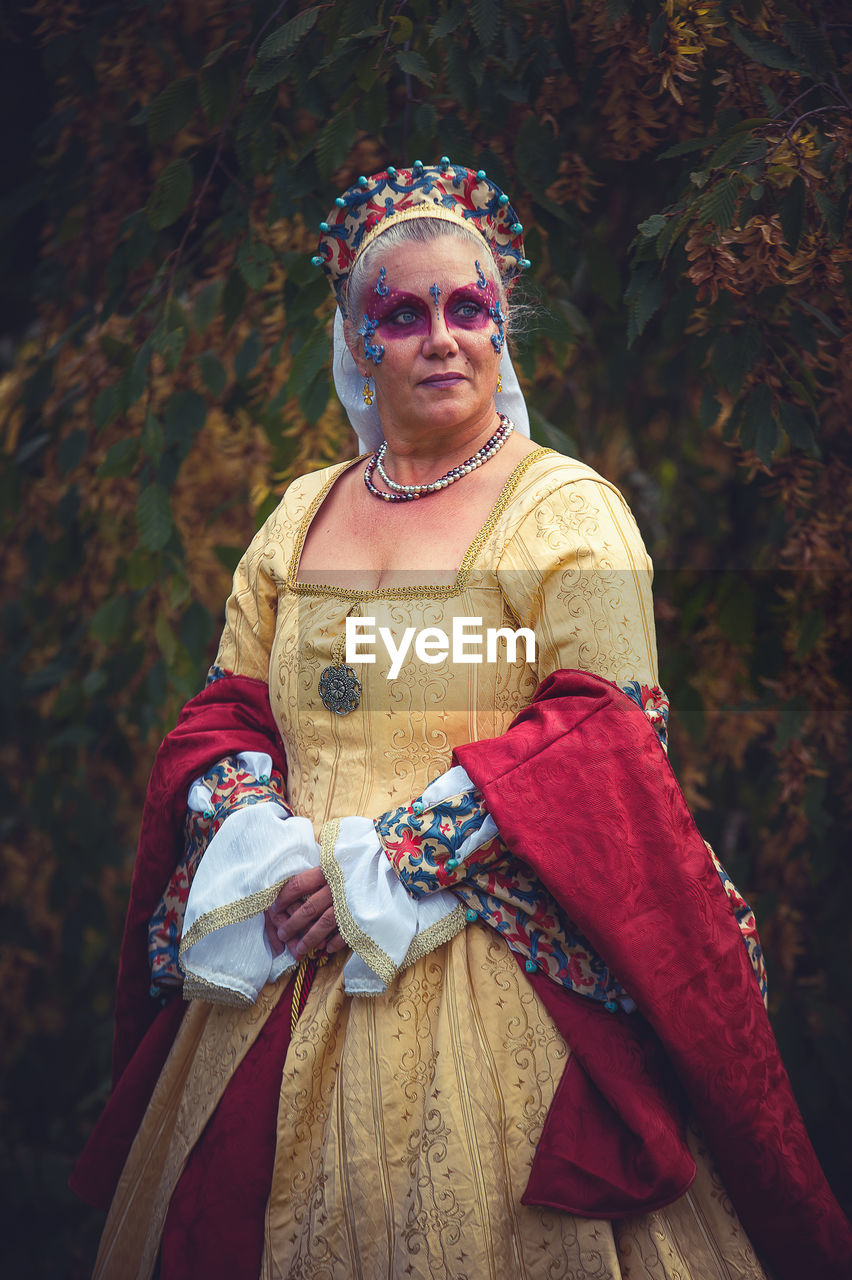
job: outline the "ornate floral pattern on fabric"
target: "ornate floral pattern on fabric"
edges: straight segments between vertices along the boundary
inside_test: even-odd
[[[610,1010],[632,1006],[628,993],[548,891],[516,860],[498,835],[480,844],[469,857],[458,857],[463,845],[480,830],[489,813],[481,793],[476,787],[430,806],[420,797],[381,816],[374,824],[383,849],[404,886],[414,898],[449,888],[465,903],[469,921],[479,918],[499,932],[514,951],[525,956],[529,970],[539,969],[561,985],[605,1003]],[[767,998],[767,975],[754,914],[710,847],[706,846],[739,927],[764,1003]],[[669,709],[668,699],[659,687],[650,688],[635,681],[622,689],[643,711],[655,729],[664,748]]]
[[[479,830],[488,814],[481,792],[475,788],[428,807],[420,798],[381,817],[374,823],[382,846],[405,887],[415,898],[444,888],[452,889],[467,907],[468,920],[481,919],[502,935],[512,950],[526,957],[528,970],[540,969],[563,986],[603,1002],[614,1011],[628,994],[547,890],[516,861],[498,835],[480,845],[467,859],[457,856],[464,842]]]
[[[667,752],[668,749],[667,734],[670,704],[667,695],[659,686],[650,687],[633,680],[621,686],[621,690],[641,708],[655,729],[662,745]]]
[[[274,801],[289,809],[284,799],[284,778],[276,770],[267,778],[258,779],[242,767],[236,756],[228,756],[217,762],[201,779],[211,794],[209,807],[202,812],[188,810],[184,826],[185,850],[151,919],[149,927],[149,956],[152,982],[151,995],[158,996],[160,987],[180,986],[185,978],[178,959],[184,915],[192,881],[200,861],[210,841],[230,814],[253,804]]]
[[[720,862],[711,846],[705,840],[705,845],[727,895],[733,913],[738,924],[765,1004],[768,1000],[768,989],[765,962],[758,934],[755,916],[749,905],[740,893]]]

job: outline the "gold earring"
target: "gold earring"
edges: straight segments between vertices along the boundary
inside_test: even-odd
[[[362,393],[365,406],[372,406],[373,402],[373,393],[370,386],[370,379],[368,375],[365,375],[365,380]]]
[[[502,374],[498,370],[498,377],[496,389],[496,393],[500,394],[503,390],[502,381]]]

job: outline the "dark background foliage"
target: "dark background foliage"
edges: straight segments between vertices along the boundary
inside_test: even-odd
[[[756,906],[769,963],[772,1018],[816,1145],[842,1199],[850,1205],[849,1103],[849,715],[852,302],[849,217],[852,33],[842,0],[571,0],[305,3],[34,0],[2,6],[4,137],[0,412],[4,582],[3,767],[15,804],[2,819],[0,981],[4,1258],[16,1274],[86,1275],[99,1221],[71,1200],[64,1181],[106,1093],[115,962],[142,793],[155,745],[210,663],[234,561],[291,476],[349,454],[351,438],[329,391],[331,299],[311,261],[317,225],[342,187],[386,164],[450,158],[488,171],[520,209],[533,266],[525,295],[538,314],[518,353],[538,439],[590,462],[626,491],[655,561],[662,680],[673,698],[672,757],[703,832]]]

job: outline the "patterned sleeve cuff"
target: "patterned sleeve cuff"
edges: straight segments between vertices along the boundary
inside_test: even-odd
[[[383,993],[397,973],[465,928],[465,911],[453,893],[438,892],[422,900],[414,900],[401,883],[381,846],[372,820],[362,817],[348,817],[327,823],[321,832],[322,868],[332,892],[338,930],[353,953],[344,969],[344,986],[348,994],[375,995]]]
[[[152,981],[151,994],[156,997],[163,988],[180,986],[185,981],[178,954],[187,900],[192,882],[205,850],[230,815],[259,803],[272,802],[278,807],[278,820],[292,814],[284,799],[284,779],[280,772],[273,769],[271,758],[266,753],[247,752],[221,759],[190,786],[184,834],[185,844],[184,852],[149,923],[149,959]]]
[[[292,817],[279,804],[265,804],[241,808],[213,837],[199,866],[189,892],[180,949],[180,964],[185,974],[184,995],[186,999],[199,998],[221,1003],[253,1004],[262,986],[297,964],[287,947],[281,955],[275,958],[266,935],[262,913],[273,903],[282,886],[297,873],[319,866],[319,849],[309,819]]]
[[[505,857],[506,852],[495,823],[488,812],[482,795],[461,766],[455,766],[440,776],[412,803],[383,814],[374,824],[379,841],[389,862],[411,897],[420,898],[454,887],[469,876],[474,868],[481,869]]]

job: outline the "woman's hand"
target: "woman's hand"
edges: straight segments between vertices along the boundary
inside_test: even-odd
[[[287,944],[291,953],[297,961],[314,950],[334,954],[346,945],[337,928],[331,892],[321,868],[315,868],[297,874],[284,885],[275,901],[265,913],[264,919],[266,934],[275,955],[280,955]]]

